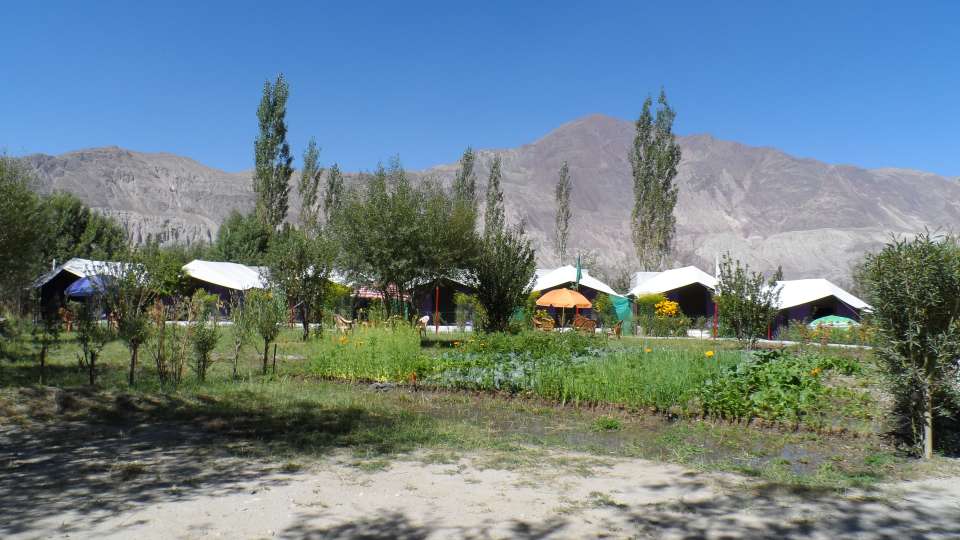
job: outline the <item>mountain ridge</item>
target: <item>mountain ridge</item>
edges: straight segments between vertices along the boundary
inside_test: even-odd
[[[893,234],[911,234],[925,229],[955,229],[960,220],[960,179],[917,170],[888,167],[873,169],[796,157],[773,147],[752,146],[702,133],[677,137],[684,155],[676,179],[680,192],[677,208],[676,264],[696,264],[711,271],[715,257],[725,251],[767,272],[782,264],[787,277],[824,277],[846,283],[851,267],[865,251],[879,247]],[[536,140],[514,148],[478,150],[477,181],[483,186],[493,154],[502,156],[507,220],[523,220],[538,251],[538,264],[549,267],[558,263],[551,245],[554,206],[553,189],[561,162],[569,162],[574,185],[572,200],[573,219],[570,245],[603,267],[628,269],[632,261],[629,220],[632,203],[632,179],[627,154],[635,130],[632,122],[596,113],[567,122]],[[233,208],[246,212],[254,207],[250,171],[225,172],[184,156],[163,152],[142,152],[111,146],[70,151],[56,156],[37,154],[22,157],[37,172],[41,192],[60,190],[75,193],[93,208],[118,218],[136,242],[152,238],[167,242],[212,241],[221,222]],[[449,182],[458,164],[449,162],[411,173],[415,177],[432,176]],[[296,219],[296,193],[291,189],[291,218]]]

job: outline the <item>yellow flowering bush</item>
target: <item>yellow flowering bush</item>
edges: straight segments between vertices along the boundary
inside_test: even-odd
[[[669,300],[662,300],[655,305],[655,314],[660,317],[676,317],[679,313],[679,303]]]

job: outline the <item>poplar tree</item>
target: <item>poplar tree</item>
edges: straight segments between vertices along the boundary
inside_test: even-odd
[[[557,209],[555,221],[556,225],[555,238],[555,245],[561,265],[565,262],[568,244],[569,225],[571,216],[570,203],[570,199],[572,188],[569,172],[569,167],[565,160],[559,172],[559,179],[556,187],[555,194],[557,205]]]
[[[315,230],[318,224],[318,189],[324,170],[319,165],[319,151],[315,140],[311,137],[303,158],[303,165],[297,189],[301,199],[301,207],[300,214],[301,220],[306,230]]]
[[[331,168],[327,177],[323,203],[324,216],[327,222],[331,221],[333,213],[337,211],[342,202],[344,191],[344,180],[338,164],[335,163]]]
[[[257,112],[259,132],[254,144],[255,164],[253,187],[256,197],[256,213],[261,222],[272,230],[276,230],[287,216],[290,181],[293,171],[290,147],[286,139],[287,129],[285,118],[289,87],[281,73],[274,83],[265,81],[261,100]]]
[[[486,199],[484,229],[484,234],[489,235],[503,230],[505,223],[505,216],[503,204],[503,194],[501,184],[502,177],[501,166],[501,158],[497,155],[493,161],[489,174],[486,192]]]
[[[644,102],[641,114],[636,123],[636,133],[633,145],[629,151],[628,157],[631,164],[634,183],[634,205],[631,218],[632,237],[642,271],[661,270],[671,251],[676,222],[673,212],[677,201],[678,189],[673,183],[681,157],[681,151],[672,129],[676,113],[668,104],[665,92],[661,89],[655,118],[651,110],[653,101],[649,96]]]
[[[467,202],[472,206],[476,200],[476,176],[474,170],[476,156],[471,147],[467,147],[464,152],[460,160],[460,164],[453,183],[454,193],[455,197],[461,201]]]

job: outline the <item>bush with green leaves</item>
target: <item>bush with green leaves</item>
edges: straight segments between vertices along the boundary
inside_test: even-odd
[[[264,375],[268,372],[270,346],[276,339],[288,315],[285,296],[282,292],[268,289],[251,289],[246,294],[245,301],[252,327],[260,337],[263,342],[262,370]]]
[[[219,313],[219,297],[198,289],[191,298],[189,306],[190,340],[193,350],[195,359],[194,370],[198,378],[201,382],[205,381],[207,371],[211,362],[211,353],[216,347],[220,336]]]
[[[756,418],[798,424],[803,423],[819,427],[820,419],[829,405],[828,400],[832,390],[822,382],[828,371],[846,375],[859,373],[862,369],[858,362],[848,357],[828,356],[813,354],[795,354],[782,350],[754,351],[748,358],[722,370],[719,375],[704,382],[698,392],[698,398],[704,414],[739,420]],[[842,389],[832,391],[843,394]]]
[[[507,330],[514,312],[524,305],[531,289],[535,272],[535,252],[526,236],[522,226],[489,232],[480,242],[480,254],[473,262],[470,271],[477,288],[477,297],[484,310],[485,318],[483,330],[490,332],[501,332]]]
[[[895,239],[878,253],[868,255],[860,268],[860,280],[866,287],[868,300],[873,306],[873,320],[878,331],[879,346],[876,353],[881,362],[896,403],[895,410],[900,420],[900,432],[908,442],[917,446],[924,457],[931,458],[936,444],[934,434],[937,430],[945,435],[941,448],[950,449],[951,445],[960,443],[960,423],[957,419],[960,414],[960,271],[960,239],[954,236],[937,236],[925,231],[911,240]]]
[[[49,313],[42,313],[38,321],[32,325],[31,332],[35,344],[39,349],[38,358],[39,362],[40,374],[39,380],[40,384],[44,384],[46,379],[46,362],[49,351],[59,345],[62,331],[62,322],[60,318],[57,314]]]
[[[156,296],[156,290],[152,287],[147,269],[136,254],[131,253],[126,257],[129,262],[119,265],[115,274],[103,278],[105,286],[103,297],[106,309],[116,323],[118,337],[126,344],[131,354],[128,381],[130,385],[134,384],[140,347],[149,339],[152,329],[151,319],[148,310]]]
[[[597,319],[603,327],[607,327],[612,326],[618,319],[613,303],[608,294],[602,293],[598,293],[593,303],[593,311]]]
[[[105,321],[101,321],[101,314],[103,310],[103,299],[98,295],[94,295],[82,302],[71,303],[69,308],[75,315],[76,338],[81,348],[80,364],[87,367],[90,385],[96,384],[96,367],[99,356],[105,346],[118,338],[112,326]]]
[[[760,337],[765,336],[778,311],[780,289],[777,283],[782,277],[782,272],[778,269],[771,278],[767,279],[760,273],[751,271],[749,266],[725,254],[720,263],[720,273],[715,291],[714,300],[717,306],[720,326],[729,329],[738,340],[752,349]]]
[[[309,338],[311,320],[321,320],[319,330],[322,334],[322,315],[326,296],[331,284],[329,280],[337,254],[337,245],[327,229],[320,229],[310,233],[285,226],[283,231],[277,234],[272,241],[266,259],[270,270],[269,278],[276,288],[285,292],[290,303],[298,310],[301,320],[303,341]]]

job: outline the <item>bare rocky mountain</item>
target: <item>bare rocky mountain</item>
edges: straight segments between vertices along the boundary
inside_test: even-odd
[[[695,264],[712,271],[714,258],[725,251],[767,271],[781,264],[787,278],[824,277],[847,283],[851,266],[867,251],[883,244],[891,233],[912,234],[927,228],[956,229],[960,223],[960,179],[903,169],[866,169],[797,158],[771,148],[752,147],[703,135],[679,137],[683,155],[677,180],[679,190],[676,262]],[[633,139],[633,123],[597,114],[564,125],[535,142],[513,149],[480,151],[479,178],[482,184],[494,153],[502,158],[508,221],[523,219],[538,248],[540,264],[547,266],[558,263],[551,244],[554,214],[553,190],[562,161],[568,161],[574,184],[571,248],[596,257],[597,264],[609,268],[630,266],[633,259],[629,221],[632,204],[632,181],[626,152]],[[33,155],[25,158],[36,169],[44,191],[63,190],[75,193],[91,206],[118,217],[136,241],[152,237],[171,242],[210,241],[220,223],[232,209],[250,210],[253,198],[249,173],[226,173],[182,157],[162,153],[148,154],[112,147],[71,152],[58,156]],[[450,178],[457,165],[437,166],[419,174]]]

